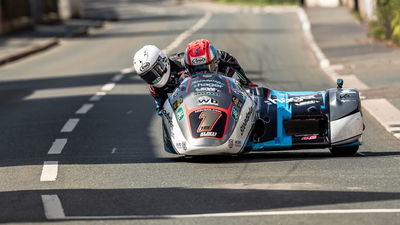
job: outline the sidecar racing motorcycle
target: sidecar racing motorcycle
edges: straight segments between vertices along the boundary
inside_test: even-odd
[[[255,87],[243,88],[237,80],[218,74],[198,74],[184,79],[180,85],[169,97],[163,107],[163,131],[164,147],[167,152],[182,155],[238,154],[262,151],[320,148],[328,148],[335,155],[354,155],[361,144],[364,126],[359,95],[359,91],[354,88],[342,88],[343,80],[338,79],[337,87],[321,91],[288,92],[273,90],[266,87]]]

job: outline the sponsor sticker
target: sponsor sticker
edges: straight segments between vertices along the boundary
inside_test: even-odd
[[[241,134],[243,136],[244,131],[246,128],[247,124],[249,121],[251,114],[253,110],[253,107],[250,107],[249,111],[246,114],[246,116],[243,123],[240,128]]]
[[[200,137],[215,137],[217,134],[217,132],[201,132],[200,135]]]
[[[181,97],[177,99],[173,104],[173,109],[175,110],[182,104],[183,100],[183,98]]]
[[[211,98],[207,96],[202,96],[198,98],[198,101],[199,105],[209,104],[214,105],[218,105],[218,100]]]
[[[176,112],[177,117],[178,121],[181,121],[183,119],[184,115],[184,111],[182,107],[179,107]]]
[[[232,148],[234,143],[235,142],[231,139],[229,139],[228,146],[230,148]]]
[[[232,112],[231,113],[232,117],[236,122],[238,120],[239,114],[239,109],[235,106],[232,107]]]
[[[218,88],[222,88],[225,86],[217,83],[203,82],[201,83],[197,83],[193,85],[195,87],[193,88],[205,87]]]
[[[150,66],[150,64],[151,63],[147,62],[143,64],[142,64],[140,68],[141,73],[142,72],[148,70]]]
[[[203,57],[197,57],[192,59],[192,64],[195,65],[204,64],[206,61],[207,60]]]
[[[308,100],[317,99],[317,97],[313,95],[309,95],[307,96],[301,96],[286,98],[270,98],[266,101],[269,102],[270,102],[274,104],[281,103],[297,103],[302,102]]]
[[[172,118],[170,114],[171,113],[169,113],[165,110],[162,111],[162,112],[164,116],[164,117],[167,121],[171,129],[173,129],[173,125]]]
[[[198,88],[195,88],[195,91],[198,92],[220,92],[220,90],[216,88],[212,87],[202,87]]]
[[[235,143],[236,148],[237,147],[241,147],[242,143],[240,140],[236,140]]]
[[[159,77],[152,82],[154,84],[158,83],[161,79],[161,77]]]
[[[302,137],[301,140],[314,140],[318,137],[314,135],[315,136],[310,136]]]
[[[242,100],[241,102],[240,99],[235,96],[232,96],[232,102],[237,106],[240,108],[243,106]]]
[[[215,92],[195,92],[194,95],[197,96],[203,96],[208,95],[218,97],[220,96],[220,94]]]

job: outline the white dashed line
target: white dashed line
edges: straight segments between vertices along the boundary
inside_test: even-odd
[[[44,208],[44,212],[47,219],[58,219],[65,218],[65,214],[60,200],[57,195],[43,195],[41,196]]]
[[[58,169],[58,161],[45,161],[43,165],[42,171],[40,179],[40,181],[55,181],[57,177]]]
[[[91,101],[99,101],[102,97],[106,95],[106,93],[104,92],[95,92],[97,93],[88,100]]]
[[[132,68],[125,68],[120,71],[122,74],[126,74],[131,73],[135,70]]]
[[[116,84],[114,83],[108,83],[104,85],[101,90],[104,91],[110,91],[114,88]]]
[[[86,104],[82,105],[82,107],[76,111],[76,114],[85,114],[95,105],[93,104]]]
[[[165,48],[162,51],[166,53],[167,54],[174,49],[180,45],[181,43],[195,32],[202,28],[208,21],[212,16],[212,14],[211,12],[207,12],[198,22],[189,29],[180,34],[176,39]]]
[[[116,150],[117,150],[117,148],[113,148],[111,154],[115,154]]]
[[[48,154],[61,154],[62,151],[67,142],[67,139],[56,139],[53,143],[49,151],[48,150]]]
[[[73,119],[69,119],[63,127],[60,132],[72,132],[76,126],[78,124],[79,120],[78,118],[71,118]]]
[[[122,79],[124,75],[122,74],[116,74],[112,79],[113,82],[117,82],[121,80]]]
[[[51,197],[53,198],[48,197],[47,201],[43,201],[43,204],[48,204],[44,206],[46,218],[50,220],[91,220],[114,219],[187,219],[189,218],[230,217],[264,216],[299,215],[335,214],[365,214],[388,213],[400,213],[400,209],[396,208],[392,209],[349,209],[315,210],[303,210],[281,211],[270,211],[248,212],[219,213],[195,214],[188,214],[166,215],[129,215],[107,216],[66,216],[63,209],[61,204],[57,198]]]

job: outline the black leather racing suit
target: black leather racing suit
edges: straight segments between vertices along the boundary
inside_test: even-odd
[[[168,93],[172,93],[179,85],[184,78],[188,76],[184,61],[184,52],[180,52],[169,56],[170,63],[171,69],[171,74],[170,78],[168,82],[165,86],[161,88],[157,88],[152,85],[150,87],[150,94],[154,97],[156,104],[156,110],[159,115],[161,115],[161,110],[164,103],[168,97]],[[235,71],[239,78],[238,80],[243,86],[247,86],[252,83],[246,76],[244,71],[241,67],[237,61],[233,56],[226,52],[218,49],[219,58],[217,62],[218,66],[218,72],[230,77],[234,75]]]

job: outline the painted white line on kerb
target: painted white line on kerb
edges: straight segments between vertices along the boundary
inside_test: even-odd
[[[167,215],[131,215],[109,216],[66,216],[60,212],[62,212],[62,206],[57,208],[56,204],[52,204],[54,208],[55,206],[58,210],[52,209],[56,212],[50,217],[45,216],[50,220],[52,219],[75,220],[91,220],[114,219],[185,219],[190,218],[229,217],[237,217],[260,216],[266,216],[299,215],[307,215],[330,214],[361,214],[392,213],[400,213],[400,209],[353,209],[315,210],[303,210],[281,211],[270,211],[248,212],[221,213],[195,214],[189,214]]]
[[[57,177],[58,169],[58,161],[45,161],[42,168],[42,172],[41,174],[40,181],[55,181]]]
[[[72,132],[76,126],[78,124],[79,120],[78,118],[71,118],[73,119],[69,119],[63,127],[60,132]]]
[[[202,28],[208,21],[212,16],[212,14],[211,12],[207,12],[196,24],[192,26],[187,30],[182,33],[171,43],[165,48],[162,51],[166,53],[167,54],[174,49],[178,47],[181,43],[195,32]]]
[[[93,104],[86,104],[82,105],[82,107],[76,111],[76,114],[85,114],[95,105]]]
[[[44,212],[47,219],[53,220],[56,219],[61,219],[65,218],[65,214],[60,200],[57,195],[43,195],[41,196],[44,208]]]
[[[123,78],[124,74],[116,74],[112,79],[113,82],[117,82],[121,80]]]
[[[53,143],[49,151],[48,150],[48,154],[61,154],[62,151],[67,142],[67,139],[65,138],[63,139],[56,139]]]
[[[97,93],[88,100],[91,101],[99,101],[102,97],[106,95],[106,92],[95,92]]]
[[[104,85],[101,90],[104,91],[110,91],[114,88],[116,84],[114,83],[108,83]]]

